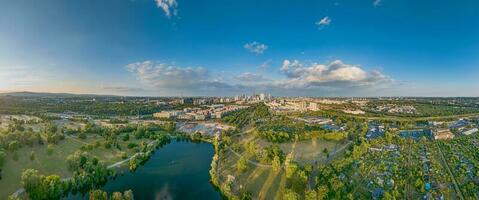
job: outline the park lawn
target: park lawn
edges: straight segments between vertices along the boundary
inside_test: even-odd
[[[284,189],[284,185],[281,185],[281,181],[286,178],[285,173],[284,175],[284,170],[280,170],[282,171],[274,174],[277,174],[274,178],[270,185],[268,190],[266,193],[266,199],[276,199],[276,195],[281,194],[283,193]],[[282,196],[279,196],[278,199],[281,199]],[[285,179],[284,181],[286,181]]]
[[[66,158],[71,154],[79,150],[83,146],[90,144],[94,145],[98,140],[102,144],[103,138],[99,136],[89,135],[86,139],[82,139],[71,137],[67,137],[56,145],[52,155],[47,155],[47,145],[36,145],[32,147],[25,146],[16,151],[20,158],[17,161],[13,160],[13,153],[7,151],[7,159],[2,171],[2,178],[0,181],[0,199],[7,199],[7,197],[21,187],[20,181],[23,170],[31,168],[38,170],[42,174],[48,175],[51,174],[56,174],[64,178],[71,176],[71,173],[68,169]],[[98,147],[86,151],[91,155],[96,157],[107,165],[109,165],[122,160],[120,153],[121,151],[115,148],[107,149],[102,145]],[[124,151],[130,156],[136,153],[133,149],[128,149],[127,144],[131,142],[139,143],[139,142],[144,141],[149,142],[149,140],[143,139],[138,140],[130,137],[130,141],[119,141]],[[30,160],[29,156],[32,151],[35,153],[35,160]]]
[[[222,180],[221,182],[225,181],[230,174],[235,177],[234,183],[232,189],[235,194],[239,195],[241,191],[247,191],[251,193],[255,199],[274,199],[277,194],[275,191],[281,190],[281,180],[284,175],[284,171],[282,170],[279,172],[273,172],[272,168],[268,168],[256,166],[248,162],[248,167],[246,171],[240,173],[236,169],[236,163],[239,158],[234,154],[227,150],[223,156],[228,159],[223,159],[220,170],[220,177]]]
[[[270,169],[265,168],[261,168],[257,167],[259,168],[255,168],[253,173],[251,175],[247,185],[244,187],[246,187],[246,191],[251,192],[253,196],[253,199],[257,199],[259,194],[260,194],[262,188],[265,187],[264,185],[268,178],[272,170]]]
[[[69,140],[65,140],[56,145],[52,155],[47,155],[47,145],[36,145],[32,147],[26,146],[16,151],[19,157],[17,161],[13,160],[13,153],[8,152],[6,163],[2,169],[2,178],[0,181],[0,199],[7,199],[7,197],[21,187],[20,183],[22,171],[29,168],[38,170],[42,174],[57,174],[63,177],[67,177],[71,175],[71,173],[68,169],[66,159],[67,156],[73,153],[80,148],[81,144]],[[29,156],[32,151],[35,153],[35,160],[30,160]]]
[[[309,140],[303,140],[297,142],[294,150],[294,161],[301,165],[309,164],[313,164],[316,162],[320,163],[325,161],[328,155],[324,153],[325,147],[330,154],[340,148],[348,142],[346,141],[332,141],[320,139],[311,139]],[[256,139],[256,143],[260,145],[261,148],[264,148],[270,145],[278,145],[286,156],[293,151],[294,142],[277,143],[273,143],[266,141],[263,139]]]

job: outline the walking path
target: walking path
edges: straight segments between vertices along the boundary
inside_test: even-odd
[[[441,156],[441,158],[446,167],[447,170],[453,182],[456,192],[462,200],[465,199],[463,195],[461,190],[460,189],[457,184],[456,179],[449,167],[448,163],[447,163],[443,153],[442,150],[436,142],[436,146],[439,150],[439,152]]]
[[[273,166],[269,165],[263,164],[250,160],[245,158],[247,162],[253,165],[260,167],[270,168]],[[230,151],[234,154],[240,158],[245,157],[235,151],[229,147],[227,147],[229,151]]]

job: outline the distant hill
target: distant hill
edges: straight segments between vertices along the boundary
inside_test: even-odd
[[[105,97],[110,96],[115,96],[113,95],[105,95],[85,94],[81,94],[61,93],[53,93],[39,92],[35,92],[24,91],[20,92],[14,92],[0,93],[0,96],[4,96],[23,97],[34,97],[53,98],[64,97],[62,98],[69,97],[86,97],[101,96]]]

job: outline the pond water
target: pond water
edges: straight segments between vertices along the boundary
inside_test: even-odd
[[[116,191],[124,191],[130,189],[133,191],[135,199],[144,200],[142,199],[151,200],[160,199],[164,200],[173,199],[183,200],[192,199],[206,199],[210,200],[221,199],[221,195],[209,182],[210,178],[209,171],[212,158],[214,154],[214,150],[211,144],[207,143],[195,143],[183,141],[172,141],[172,142],[155,151],[154,155],[144,165],[139,167],[135,172],[126,172],[115,179],[108,182],[102,189],[106,191],[110,194]],[[88,197],[82,197],[78,195],[67,199],[88,199]]]

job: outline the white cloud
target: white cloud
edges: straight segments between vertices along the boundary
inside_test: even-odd
[[[134,74],[139,81],[153,89],[164,89],[173,90],[192,91],[194,90],[198,91],[231,88],[232,86],[224,82],[220,79],[216,79],[211,76],[207,69],[200,67],[180,67],[165,63],[161,63],[150,61],[144,61],[130,64],[125,67]]]
[[[235,77],[236,80],[244,82],[253,82],[264,81],[265,79],[261,74],[257,74],[249,72],[245,72]]]
[[[269,60],[267,60],[260,65],[259,68],[260,70],[265,71],[269,69],[271,65],[272,61],[270,58]]]
[[[319,21],[315,23],[319,28],[322,28],[331,24],[331,20],[332,21],[329,16],[326,16],[320,20]]]
[[[176,0],[155,0],[157,7],[162,9],[165,13],[165,15],[169,18],[172,16],[170,15],[176,16],[178,11],[177,9],[178,3],[177,4]]]
[[[251,42],[244,45],[244,48],[248,50],[253,53],[258,54],[263,54],[268,48],[268,46],[264,44],[259,43],[255,41]]]
[[[145,86],[145,91],[156,91],[164,95],[192,94],[197,95],[214,95],[237,94],[238,92],[265,91],[283,95],[309,95],[314,96],[320,93],[324,94],[333,92],[338,95],[343,94],[350,95],[354,93],[357,94],[363,91],[386,88],[394,81],[391,78],[376,70],[368,72],[358,65],[345,64],[340,59],[326,64],[312,63],[305,63],[298,60],[284,60],[280,69],[281,74],[272,74],[267,77],[260,73],[245,72],[238,75],[225,75],[221,76],[217,73],[210,72],[206,68],[198,67],[181,67],[166,63],[148,61],[133,63],[126,66],[127,70],[133,73],[136,78]],[[108,89],[128,92],[129,88],[118,87],[116,88],[112,87]]]
[[[314,63],[308,66],[305,65],[297,60],[289,61],[291,60],[284,60],[280,71],[288,78],[280,82],[281,85],[288,88],[313,88],[317,86],[324,86],[336,88],[341,88],[367,86],[374,86],[381,83],[391,82],[392,80],[378,71],[373,71],[369,73],[364,70],[359,66],[355,65],[345,64],[340,60],[336,60],[326,65],[322,64]]]
[[[53,79],[47,71],[41,70],[31,66],[21,65],[16,65],[12,66],[0,66],[0,88],[5,88],[12,89],[28,87],[36,86],[47,83],[48,81]]]
[[[382,3],[382,0],[374,0],[373,2],[373,6],[375,7],[379,7]]]
[[[139,88],[124,86],[103,86],[99,88],[104,91],[116,93],[127,93],[138,92],[145,91],[141,88]]]

